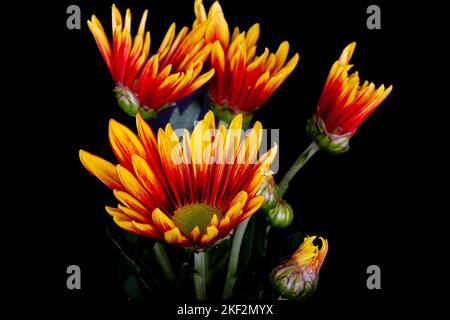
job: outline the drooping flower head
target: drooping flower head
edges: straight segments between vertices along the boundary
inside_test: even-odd
[[[289,299],[301,299],[309,296],[316,290],[318,283],[320,270],[328,250],[328,241],[320,236],[321,244],[321,249],[313,243],[317,236],[311,237],[305,237],[304,241],[289,259],[283,262],[272,271],[270,278],[275,291],[283,297]]]
[[[375,84],[366,81],[360,86],[360,80],[357,71],[349,75],[348,72],[353,67],[349,63],[357,43],[353,42],[345,48],[340,57],[333,65],[327,79],[323,90],[315,113],[312,118],[308,121],[307,130],[310,135],[321,148],[333,153],[341,153],[349,150],[349,140],[354,134],[360,125],[381,103],[388,96],[392,90],[392,85],[387,88],[382,85],[376,88]]]
[[[216,131],[213,113],[210,111],[195,127],[191,135],[186,129],[182,133],[181,142],[169,124],[164,129],[159,129],[157,136],[139,114],[136,116],[138,137],[130,129],[113,120],[110,121],[109,130],[110,143],[120,164],[116,165],[85,151],[80,151],[81,162],[87,169],[113,191],[120,204],[116,208],[106,207],[107,212],[112,215],[116,224],[129,231],[180,246],[200,248],[213,244],[226,236],[241,222],[252,215],[262,204],[264,197],[257,195],[263,176],[268,174],[277,149],[276,145],[258,159],[258,154],[262,137],[262,125],[258,122],[243,136],[241,115],[236,116],[227,130],[222,123]]]
[[[256,54],[257,48],[256,44],[260,33],[260,24],[255,24],[246,32],[241,32],[237,26],[231,36],[220,3],[216,2],[212,5],[207,17],[201,0],[196,0],[196,11],[197,21],[207,21],[205,36],[207,43],[213,43],[210,61],[211,65],[216,71],[215,75],[208,84],[209,93],[213,103],[213,110],[223,118],[231,119],[233,114],[241,113],[250,114],[259,108],[264,101],[283,83],[296,66],[299,58],[297,53],[286,63],[289,50],[289,43],[285,41],[281,43],[276,53],[270,53],[267,47],[261,55]]]
[[[88,24],[99,49],[116,85],[116,95],[119,104],[124,111],[131,115],[139,113],[145,118],[152,118],[161,110],[196,90],[209,80],[215,74],[213,69],[201,75],[203,63],[210,53],[211,45],[205,44],[204,33],[206,29],[206,22],[197,24],[190,32],[186,26],[175,36],[175,24],[171,25],[157,52],[149,58],[150,46],[150,33],[144,31],[148,12],[144,11],[134,40],[131,35],[131,11],[127,9],[124,21],[119,11],[114,4],[112,10],[112,42],[110,43],[100,22],[94,14]]]

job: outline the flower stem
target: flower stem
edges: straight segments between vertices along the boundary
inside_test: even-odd
[[[288,190],[289,183],[296,174],[303,166],[320,148],[317,144],[313,141],[304,151],[297,159],[278,185],[278,189],[279,191],[280,197]]]
[[[194,253],[194,269],[195,267],[194,277],[196,296],[196,300],[206,300],[206,287],[207,255],[204,251]]]
[[[165,251],[164,245],[159,242],[155,242],[154,246],[153,247],[153,251],[158,262],[161,268],[164,275],[170,284],[174,287],[178,289],[180,287],[179,286],[175,278],[173,269],[171,265],[168,257]]]
[[[237,270],[242,241],[244,235],[249,222],[250,218],[247,219],[240,223],[236,229],[233,239],[232,245],[228,267],[227,276],[226,275],[225,285],[222,297],[224,300],[229,298],[232,294],[235,283],[237,279]]]

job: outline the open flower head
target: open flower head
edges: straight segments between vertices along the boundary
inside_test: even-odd
[[[287,41],[282,42],[276,52],[272,54],[267,47],[261,54],[257,55],[257,43],[260,33],[260,26],[257,22],[246,32],[241,32],[237,26],[231,35],[220,4],[216,2],[212,5],[207,16],[201,0],[196,0],[196,11],[197,21],[207,21],[205,36],[207,43],[213,44],[210,61],[212,66],[217,72],[208,85],[209,92],[216,113],[241,113],[248,114],[253,112],[261,106],[287,78],[297,65],[299,57],[297,53],[288,61],[289,45]]]
[[[321,244],[320,248],[313,243],[317,236],[311,237],[305,237],[304,241],[290,258],[283,262],[272,271],[270,279],[275,291],[283,297],[289,299],[301,299],[309,296],[316,290],[319,279],[319,273],[328,250],[328,241],[320,236]]]
[[[88,24],[99,49],[116,85],[116,95],[119,104],[124,111],[131,115],[139,113],[145,118],[152,118],[161,110],[196,90],[208,81],[215,74],[213,69],[201,75],[203,63],[209,55],[212,45],[206,43],[204,36],[206,28],[206,22],[197,24],[190,32],[186,26],[175,35],[175,23],[171,25],[157,52],[150,57],[150,33],[145,31],[145,27],[148,11],[144,11],[134,39],[131,35],[131,11],[127,9],[124,20],[118,8],[113,4],[112,9],[112,42],[109,41],[102,25],[94,14]]]
[[[338,61],[333,64],[320,97],[317,109],[312,118],[308,121],[307,130],[311,137],[318,143],[321,148],[333,153],[340,153],[349,150],[349,141],[360,125],[383,101],[388,96],[392,90],[392,85],[387,88],[383,85],[376,88],[374,83],[366,81],[361,85],[357,71],[349,75],[349,70],[353,67],[349,63],[357,43],[353,42],[344,49]]]
[[[136,118],[138,135],[114,120],[110,120],[109,131],[110,144],[120,164],[115,165],[86,151],[80,150],[80,158],[83,166],[111,189],[120,204],[116,207],[106,207],[106,211],[112,216],[116,224],[129,231],[185,247],[201,248],[213,244],[227,236],[238,224],[258,210],[264,200],[263,196],[257,195],[263,176],[270,172],[270,166],[276,153],[277,145],[258,158],[259,149],[262,137],[262,126],[258,121],[244,136],[242,130],[242,115],[236,116],[227,130],[222,124],[216,129],[213,113],[210,111],[195,127],[191,135],[186,129],[182,133],[181,142],[169,124],[164,129],[159,129],[157,136],[139,114]]]

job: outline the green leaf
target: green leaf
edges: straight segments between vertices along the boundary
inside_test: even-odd
[[[191,131],[194,126],[194,122],[198,119],[201,110],[200,105],[195,99],[184,111],[183,113],[180,113],[179,108],[175,108],[169,120],[171,125],[173,129],[185,128],[190,131]]]

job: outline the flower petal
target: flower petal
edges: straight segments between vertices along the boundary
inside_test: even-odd
[[[116,217],[114,217],[113,220],[117,225],[123,229],[124,229],[128,231],[135,232],[134,225],[133,227],[132,221],[128,220],[121,220]]]
[[[105,209],[109,215],[110,214],[113,217],[118,219],[121,220],[130,220],[130,218],[126,215],[125,215],[121,209],[107,206],[106,205]]]
[[[151,198],[149,194],[141,184],[131,172],[121,165],[117,165],[116,169],[119,177],[122,184],[129,193],[145,206],[151,208],[154,206]]]
[[[219,232],[216,226],[208,226],[207,229],[207,233],[202,236],[200,241],[200,245],[205,246],[211,243],[217,236]]]
[[[240,191],[234,198],[231,202],[229,206],[229,207],[233,207],[234,206],[238,203],[242,203],[241,204],[243,207],[246,202],[248,197],[247,192],[243,191]]]
[[[129,129],[127,127],[112,119],[111,118],[109,125],[109,135],[110,143],[114,152],[121,164],[131,171],[132,168],[131,157],[133,154],[137,154],[146,159],[146,153],[144,148],[142,144],[135,134]]]
[[[183,235],[181,233],[178,227],[174,227],[174,228],[165,232],[164,233],[164,237],[166,241],[170,244],[172,244],[184,246],[189,246],[190,243],[188,239]]]
[[[79,153],[80,160],[85,168],[92,174],[105,184],[108,188],[112,189],[123,190],[123,187],[117,174],[115,165],[97,156],[83,150],[80,150]]]
[[[252,215],[255,212],[259,209],[264,201],[264,197],[265,196],[261,195],[254,198],[247,202],[243,209],[244,213],[240,219],[239,223],[241,222]]]
[[[193,243],[198,243],[201,235],[200,230],[198,226],[194,227],[196,228],[193,228],[189,235],[189,237]]]
[[[158,208],[155,208],[152,214],[152,220],[155,225],[163,232],[165,232],[172,229],[176,227],[173,221],[164,213]]]
[[[124,214],[128,216],[130,220],[136,220],[140,222],[144,222],[148,220],[148,219],[136,211],[134,210],[119,204],[118,207]]]
[[[158,239],[162,238],[158,231],[155,227],[149,224],[145,223],[139,223],[135,221],[131,221],[133,226],[139,234],[153,238]]]
[[[140,202],[135,198],[129,194],[129,193],[117,190],[114,190],[113,193],[118,200],[124,205],[129,208],[140,213],[140,214],[145,215],[150,214],[150,213],[147,207],[146,207]]]
[[[244,203],[240,202],[238,202],[229,208],[225,215],[225,217],[228,217],[233,228],[237,221],[240,221],[239,216],[242,212],[242,209],[244,205]]]

